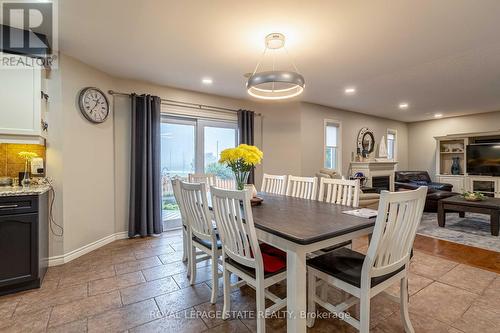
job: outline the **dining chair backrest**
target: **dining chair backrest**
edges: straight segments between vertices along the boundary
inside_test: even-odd
[[[175,178],[171,180],[172,184],[173,192],[175,200],[179,208],[179,210],[181,217],[181,221],[184,226],[188,226],[188,222],[185,211],[181,193],[181,180],[176,178]]]
[[[420,223],[423,213],[427,191],[427,187],[423,186],[415,190],[411,191],[392,192],[382,191],[380,201],[378,213],[373,233],[366,257],[362,269],[362,288],[364,283],[369,287],[371,278],[391,273],[399,269],[408,263],[419,223]]]
[[[251,195],[251,191],[243,191],[229,190],[211,187],[212,205],[218,231],[221,239],[224,255],[241,264],[255,269],[260,272],[263,272],[263,263],[254,225],[250,201]]]
[[[321,177],[320,182],[318,200],[323,201],[330,203],[347,206],[358,207],[359,203],[360,186],[359,179],[353,180],[339,179],[327,178]]]
[[[181,181],[180,185],[182,201],[191,232],[195,236],[201,239],[213,241],[215,242],[216,239],[208,204],[207,195],[207,188],[205,183],[190,183]]]
[[[287,184],[286,195],[299,198],[306,199],[314,200],[316,198],[317,184],[317,177],[300,177],[289,175]]]
[[[188,182],[191,183],[204,183],[206,184],[206,188],[207,190],[211,187],[209,186],[214,186],[216,183],[216,177],[214,174],[196,173],[192,173],[188,174]]]
[[[285,195],[286,194],[287,176],[285,175],[276,175],[264,174],[261,188],[261,192],[262,192]]]

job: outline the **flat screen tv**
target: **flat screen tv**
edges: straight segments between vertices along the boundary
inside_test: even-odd
[[[500,143],[489,143],[487,144],[472,144],[467,146],[467,174],[472,175],[500,176]]]

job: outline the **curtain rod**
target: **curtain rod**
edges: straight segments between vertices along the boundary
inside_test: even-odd
[[[166,105],[184,107],[195,108],[205,110],[209,110],[227,112],[238,112],[238,110],[234,109],[227,108],[207,105],[203,104],[199,104],[179,101],[161,98],[161,100],[162,104]],[[115,95],[126,96],[130,97],[132,94],[128,93],[118,92],[112,90],[108,90],[109,95]],[[259,113],[255,113],[256,116],[261,116],[261,114]]]

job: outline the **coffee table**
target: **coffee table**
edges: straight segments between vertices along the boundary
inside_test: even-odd
[[[446,217],[446,212],[459,212],[463,213],[468,212],[490,215],[491,234],[495,236],[499,236],[500,212],[500,199],[487,197],[485,200],[475,202],[466,200],[460,195],[455,196],[443,199],[438,202],[438,223],[440,227],[445,227]],[[463,214],[459,216],[463,217]]]

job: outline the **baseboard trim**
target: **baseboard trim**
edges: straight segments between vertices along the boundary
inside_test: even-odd
[[[48,262],[49,267],[61,265],[69,262],[75,259],[99,248],[112,242],[116,240],[128,238],[128,231],[123,232],[115,233],[98,240],[74,250],[66,254],[58,256],[49,257]]]

